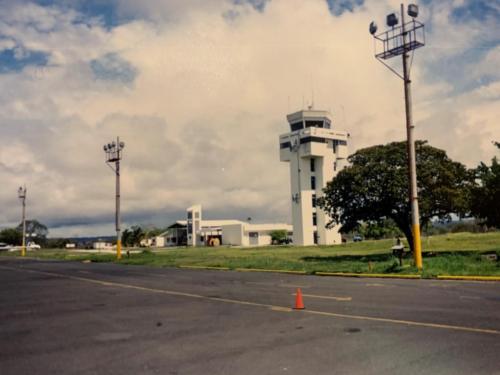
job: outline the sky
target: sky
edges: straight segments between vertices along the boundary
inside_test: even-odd
[[[124,225],[164,226],[184,217],[186,207],[202,203],[205,218],[246,220],[250,216],[253,222],[290,222],[289,166],[279,161],[279,135],[289,130],[285,115],[312,105],[332,112],[334,128],[350,132],[349,153],[364,147],[405,139],[403,82],[374,58],[374,43],[367,26],[374,19],[383,30],[386,14],[399,10],[399,2],[391,0],[101,0],[0,0],[0,228],[19,224],[21,208],[17,195],[18,186],[27,185],[27,216],[49,226],[49,236],[111,235],[114,231],[114,174],[105,163],[103,145],[119,136],[125,143],[122,165],[122,214]],[[426,27],[426,46],[415,51],[412,66],[412,93],[416,137],[445,150],[451,158],[470,167],[489,161],[498,152],[491,142],[500,138],[500,2],[476,0],[421,0],[419,19]],[[401,69],[400,58],[388,62],[396,69]]]

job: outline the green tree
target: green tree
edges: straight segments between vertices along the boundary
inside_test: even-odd
[[[471,193],[470,207],[472,215],[480,219],[482,224],[492,227],[500,228],[500,164],[495,156],[490,167],[483,163],[481,163],[475,171],[475,174],[477,185],[472,188]],[[500,143],[494,142],[496,146],[500,149]]]
[[[341,232],[346,233],[357,228],[361,222],[382,222],[387,219],[392,219],[397,226],[406,237],[409,245],[413,249],[413,237],[411,229],[411,209],[408,198],[409,180],[406,142],[394,142],[386,145],[379,145],[359,150],[348,158],[350,165],[342,170],[324,189],[325,195],[317,203],[333,218],[329,225],[342,224]],[[445,219],[452,213],[462,215],[467,212],[471,174],[463,165],[448,158],[445,151],[427,145],[425,141],[416,141],[416,157],[420,214],[420,222],[423,227],[434,217]]]
[[[287,238],[287,231],[285,230],[274,230],[270,232],[270,233],[272,244],[280,244],[285,242]]]
[[[391,238],[403,235],[392,219],[383,219],[376,221],[365,222],[360,225],[358,229],[359,234],[368,239],[374,239]]]
[[[26,241],[29,242],[31,241],[40,244],[45,244],[48,233],[48,227],[36,220],[26,220]],[[16,229],[22,232],[23,227],[21,222]]]
[[[0,242],[7,243],[5,244],[13,245],[17,246],[22,244],[22,232],[15,228],[6,228],[0,231]]]
[[[129,228],[125,229],[122,234],[122,242],[124,246],[138,246],[140,245],[140,241],[145,237],[145,234],[141,226],[136,225],[134,225]]]

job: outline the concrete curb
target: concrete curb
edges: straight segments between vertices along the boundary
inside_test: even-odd
[[[177,267],[179,268],[186,269],[196,269],[201,270],[199,269],[214,270],[230,270],[230,268],[226,267],[205,266],[195,266],[181,265]]]
[[[282,270],[275,270],[261,269],[241,268],[236,268],[235,271],[244,272],[263,272],[278,273],[293,274],[302,275],[306,275],[307,273],[306,271],[302,271]]]
[[[280,273],[284,274],[307,275],[307,271],[277,270],[264,269],[240,268],[232,269],[228,267],[202,266],[181,265],[176,268],[184,269],[207,270],[214,270],[229,271],[231,270],[241,272],[257,272]],[[366,278],[379,278],[402,279],[422,279],[421,275],[375,274],[353,273],[318,272],[313,272],[312,275],[323,276],[349,277]],[[500,276],[465,276],[439,275],[437,276],[427,278],[430,280],[437,280],[470,281],[479,281],[500,282]],[[12,257],[15,258],[38,260],[55,260],[48,258],[27,257]],[[11,258],[6,256],[1,259],[8,259]]]
[[[500,282],[500,276],[459,276],[443,275],[439,275],[438,274],[437,279],[444,280],[453,280],[474,281],[495,281]]]
[[[330,276],[347,277],[370,278],[381,278],[404,279],[421,279],[421,275],[408,275],[386,274],[373,274],[351,273],[340,273],[320,272],[316,272],[313,274],[320,276]]]

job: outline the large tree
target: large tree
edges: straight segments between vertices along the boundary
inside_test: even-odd
[[[330,225],[341,224],[341,232],[348,232],[355,229],[363,222],[382,222],[390,217],[406,237],[411,249],[413,249],[413,237],[411,229],[411,210],[408,197],[409,183],[406,142],[394,142],[386,145],[379,145],[359,150],[348,158],[350,165],[342,170],[324,189],[325,195],[317,202],[332,218]],[[466,213],[471,174],[465,166],[448,158],[445,151],[427,145],[426,141],[416,141],[416,150],[417,175],[421,226],[427,225],[432,218],[447,219],[452,212],[461,215]]]
[[[46,240],[48,233],[48,227],[36,220],[26,220],[26,240],[36,242],[39,244],[44,244]],[[17,230],[22,232],[22,223],[18,225]]]
[[[480,219],[482,223],[488,226],[500,228],[500,164],[495,156],[490,167],[483,163],[475,170],[475,176],[478,184],[472,188],[470,205],[472,215]],[[500,150],[500,143],[494,142],[494,143]]]
[[[22,234],[18,229],[14,228],[6,228],[0,231],[0,242],[2,242],[8,244],[18,246],[16,245],[21,245],[22,241]]]
[[[134,225],[129,228],[124,230],[122,234],[122,242],[124,246],[139,246],[141,240],[144,238],[145,234],[143,230],[140,226],[136,225]]]

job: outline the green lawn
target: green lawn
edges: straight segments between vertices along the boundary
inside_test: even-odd
[[[302,247],[279,246],[255,248],[232,248],[228,247],[208,248],[203,247],[197,248],[168,249],[151,252],[147,251],[136,254],[131,254],[129,258],[125,253],[123,259],[118,263],[125,264],[147,265],[165,267],[192,266],[227,267],[232,269],[241,268],[304,271],[308,273],[323,272],[385,273],[406,274],[414,274],[418,272],[411,264],[413,259],[405,258],[403,267],[399,267],[399,263],[390,250],[394,240],[380,240],[345,244],[336,246]],[[500,275],[500,261],[487,259],[486,254],[495,254],[500,259],[500,231],[483,234],[461,233],[422,238],[424,277],[431,277],[439,275]],[[59,250],[42,250],[28,255],[43,258],[104,262],[116,261],[113,254],[84,254]]]

